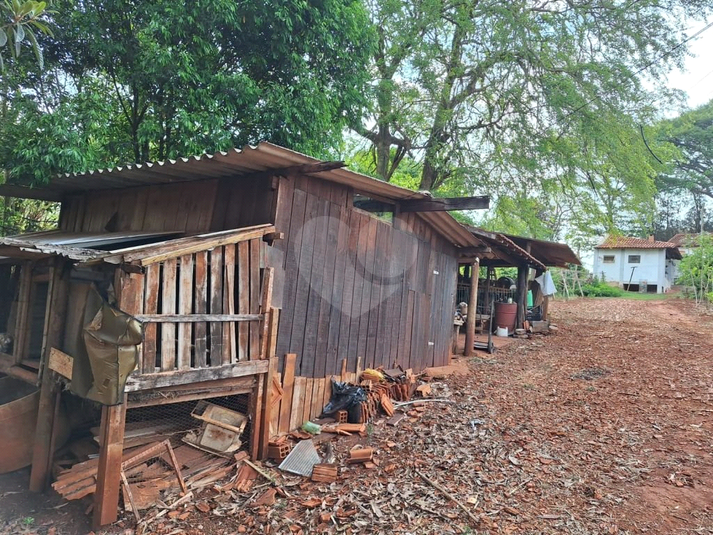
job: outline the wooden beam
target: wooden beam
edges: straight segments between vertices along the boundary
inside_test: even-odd
[[[489,208],[490,200],[490,196],[472,196],[470,197],[440,198],[402,200],[398,202],[401,212],[416,212],[439,211],[474,210]]]
[[[262,314],[138,314],[133,317],[141,322],[152,323],[185,323],[208,322],[239,322],[260,321],[264,318]]]
[[[525,320],[526,316],[527,290],[527,281],[529,270],[529,266],[525,265],[518,266],[517,283],[517,290],[518,294],[516,324],[515,328],[521,328]]]
[[[357,200],[353,202],[353,207],[362,210],[369,212],[395,212],[395,202],[387,202],[370,199],[366,200]]]
[[[325,161],[315,163],[303,164],[280,168],[276,168],[240,176],[241,180],[255,180],[265,178],[271,178],[277,176],[302,175],[318,173],[343,168],[347,165],[342,161]]]
[[[94,501],[93,528],[97,529],[104,525],[114,523],[117,519],[120,485],[120,477],[123,447],[126,406],[126,401],[120,405],[110,406],[103,406],[100,430],[100,442],[101,446],[97,471],[97,479]]]
[[[464,356],[468,357],[472,355],[474,348],[475,333],[477,309],[477,298],[479,278],[479,270],[480,264],[478,260],[471,265],[471,277],[470,292],[466,325],[466,334],[464,352]]]
[[[256,360],[239,362],[232,364],[198,369],[180,370],[148,374],[132,375],[128,378],[125,388],[125,392],[129,392],[166,387],[204,381],[211,381],[221,379],[239,377],[267,373],[269,364],[267,360]]]
[[[486,254],[492,252],[491,246],[482,245],[481,246],[467,247],[458,248],[458,252],[461,257],[469,257],[476,256],[480,254]]]
[[[46,186],[38,188],[34,188],[7,184],[2,184],[0,187],[0,196],[9,197],[29,199],[33,199],[58,202],[62,200],[62,193],[57,191],[53,191]]]
[[[268,315],[269,319],[268,340],[266,357],[269,361],[269,365],[268,372],[264,375],[263,388],[262,408],[260,426],[260,451],[259,455],[260,459],[267,459],[268,445],[270,437],[270,425],[272,418],[272,389],[273,377],[277,369],[278,360],[276,354],[277,330],[279,319],[279,309],[272,307]]]

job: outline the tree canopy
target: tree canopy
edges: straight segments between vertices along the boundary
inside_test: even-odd
[[[371,113],[356,130],[368,142],[374,173],[388,181],[406,156],[422,163],[419,188],[436,191],[455,182],[474,192],[493,194],[499,200],[496,217],[521,220],[520,226],[538,226],[543,212],[551,213],[554,204],[577,216],[576,204],[583,203],[598,232],[606,232],[620,224],[618,203],[628,204],[626,221],[639,221],[650,207],[658,164],[649,154],[642,141],[638,126],[654,123],[657,111],[653,102],[671,97],[662,87],[666,71],[684,57],[685,22],[710,12],[710,2],[665,0],[573,2],[508,2],[473,0],[369,0],[370,12],[378,33],[378,44],[372,60],[372,83],[376,91]]]
[[[157,160],[220,150],[264,140],[323,156],[338,146],[345,126],[359,119],[367,102],[365,87],[372,34],[364,5],[357,0],[325,0],[320,3],[217,0],[170,1],[164,0],[58,0],[53,6],[61,16],[54,17],[55,36],[39,39],[47,60],[44,74],[20,73],[12,81],[11,105],[17,118],[10,123],[3,161],[13,181],[43,181],[53,172],[110,166],[130,161]]]
[[[689,192],[694,195],[704,196],[713,199],[713,101],[709,102],[674,119],[661,122],[657,134],[660,142],[670,145],[671,163],[669,167],[658,176],[658,184],[663,191],[674,192]]]

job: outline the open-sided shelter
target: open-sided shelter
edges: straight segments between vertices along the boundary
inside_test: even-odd
[[[536,278],[552,267],[566,268],[572,265],[581,265],[581,261],[567,244],[559,243],[488,231],[477,227],[467,226],[468,231],[478,240],[478,246],[470,252],[464,249],[459,259],[459,266],[466,266],[459,278],[458,301],[471,302],[470,310],[475,305],[477,317],[481,323],[490,322],[493,302],[505,302],[510,299],[516,307],[515,327],[521,327],[527,315],[527,296],[530,283],[529,276],[533,270]],[[517,267],[517,278],[513,281],[515,288],[511,289],[509,282],[503,285],[494,279],[495,268]],[[478,281],[479,267],[486,267],[486,277],[482,284]],[[547,319],[548,298],[544,297],[541,318]],[[465,347],[471,348],[468,340]]]

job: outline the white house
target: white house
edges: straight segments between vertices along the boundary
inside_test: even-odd
[[[669,290],[673,283],[676,275],[676,261],[681,259],[681,254],[676,244],[671,242],[655,241],[652,237],[645,239],[617,236],[609,236],[603,243],[595,247],[593,272],[597,277],[601,277],[609,283],[633,291],[643,291],[655,293],[663,293]]]

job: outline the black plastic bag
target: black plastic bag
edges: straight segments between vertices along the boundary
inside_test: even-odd
[[[323,408],[323,416],[330,416],[341,410],[347,410],[349,413],[349,421],[352,422],[358,421],[361,409],[360,404],[366,401],[367,397],[365,392],[361,387],[347,384],[346,382],[340,382],[332,379],[332,393],[328,404]]]

